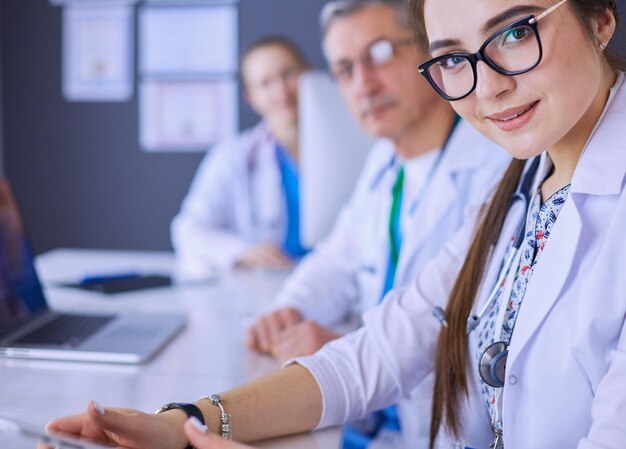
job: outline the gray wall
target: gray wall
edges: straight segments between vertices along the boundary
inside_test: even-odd
[[[61,96],[61,9],[50,5],[49,0],[1,0],[0,42],[3,72],[4,140],[6,171],[13,184],[37,252],[41,252],[57,247],[80,247],[154,249],[169,249],[169,222],[176,213],[202,155],[198,154],[143,154],[138,147],[137,97],[126,103],[68,103]],[[240,4],[240,46],[244,47],[261,35],[277,33],[287,35],[299,43],[316,67],[323,67],[323,60],[318,41],[317,16],[324,0],[242,0]],[[245,128],[257,121],[251,110],[242,103],[240,124]]]
[[[0,150],[4,145],[4,167],[13,184],[37,251],[41,252],[57,247],[84,247],[150,249],[170,249],[168,223],[176,213],[200,159],[201,154],[143,154],[138,147],[137,97],[130,102],[114,104],[68,103],[61,97],[61,9],[50,5],[49,0],[0,0],[0,58],[2,66],[2,107],[4,118],[0,115]],[[242,0],[240,4],[240,44],[242,48],[261,35],[279,33],[292,37],[301,45],[316,67],[323,67],[323,60],[319,46],[316,18],[325,0]],[[246,127],[256,122],[253,113],[241,103],[241,126]],[[626,0],[618,0],[622,13],[626,16]],[[626,44],[623,25],[618,40]]]

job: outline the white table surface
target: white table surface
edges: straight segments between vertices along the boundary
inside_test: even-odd
[[[185,311],[188,318],[187,327],[153,359],[145,364],[134,366],[104,364],[6,359],[0,359],[0,415],[10,416],[42,426],[52,418],[81,411],[91,398],[106,406],[131,407],[151,412],[166,402],[190,402],[199,396],[222,391],[277,369],[278,365],[273,359],[248,351],[244,345],[245,328],[258,313],[266,308],[286,277],[286,273],[242,272],[226,274],[213,281],[175,286],[107,296],[58,286],[60,282],[74,281],[85,275],[131,271],[168,274],[172,271],[173,257],[172,253],[98,250],[80,250],[58,249],[37,257],[37,267],[51,308],[75,311],[129,311],[163,313]],[[339,429],[329,429],[270,441],[257,445],[264,448],[330,449],[339,447]],[[0,449],[33,449],[32,443],[15,441],[0,433]]]

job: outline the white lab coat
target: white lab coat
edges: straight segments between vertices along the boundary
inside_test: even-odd
[[[304,259],[278,295],[275,307],[295,307],[308,319],[312,319],[326,326],[339,323],[356,311],[360,314],[376,306],[383,292],[389,256],[388,222],[391,204],[391,190],[396,178],[397,169],[393,165],[395,152],[392,143],[380,140],[373,148],[350,201],[342,211],[329,237]],[[403,206],[401,220],[404,236],[396,276],[396,286],[407,286],[425,264],[437,254],[444,244],[463,224],[468,210],[479,207],[500,178],[511,158],[506,152],[481,135],[464,121],[455,130],[445,151],[435,175],[416,210],[411,211],[411,207],[422,189],[422,184],[438,153],[426,155],[429,159],[413,179],[407,163],[405,171]],[[399,404],[400,419],[404,434],[412,435],[416,416],[423,416],[417,421],[426,423],[431,410],[417,390]]]
[[[171,238],[177,257],[177,270],[180,277],[203,277],[213,272],[214,268],[229,269],[249,246],[255,243],[264,242],[282,245],[286,230],[287,215],[280,170],[275,151],[276,141],[265,123],[260,124],[236,137],[213,148],[199,166],[189,192],[171,226]]]
[[[626,91],[622,74],[613,90],[611,99],[579,162],[573,178],[569,197],[563,207],[528,286],[511,342],[503,398],[504,441],[506,449],[623,449],[626,445],[626,288],[624,238],[626,227]],[[382,305],[364,316],[364,328],[324,347],[317,355],[300,359],[318,381],[324,400],[321,427],[361,417],[369,410],[380,408],[392,403],[431,375],[439,325],[431,313],[435,305],[443,306],[469,246],[474,226],[463,228],[405,292],[392,294]],[[494,438],[480,392],[474,354],[477,344],[475,331],[470,338],[469,398],[462,410],[464,433],[460,442],[440,432],[437,448],[487,448]],[[495,282],[506,246],[524,212],[519,202],[509,213],[479,293],[476,310],[484,303]]]
[[[342,210],[328,238],[318,245],[314,252],[305,257],[278,295],[275,306],[294,306],[307,318],[325,325],[334,325],[344,320],[355,310],[359,313],[369,310],[378,303],[383,291],[389,256],[388,226],[392,195],[391,191],[397,175],[395,150],[392,143],[381,139],[373,147],[349,202]],[[436,151],[419,158],[429,158],[414,174],[410,168],[411,160],[406,164],[402,207],[400,220],[403,239],[396,275],[396,285],[407,285],[414,277],[418,269],[438,253],[443,244],[461,227],[468,209],[481,205],[489,191],[499,180],[510,158],[506,152],[480,135],[468,124],[461,122],[453,134],[434,176],[417,207],[411,210],[422,189],[424,179],[437,156]]]

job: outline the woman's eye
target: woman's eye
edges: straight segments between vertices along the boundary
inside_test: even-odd
[[[465,62],[466,62],[466,59],[462,57],[452,56],[453,57],[446,58],[439,61],[438,64],[442,70],[450,70],[458,67]]]
[[[518,27],[520,28],[515,28],[508,31],[502,36],[502,44],[506,45],[507,44],[514,44],[522,41],[526,39],[532,32],[529,28],[525,27]]]

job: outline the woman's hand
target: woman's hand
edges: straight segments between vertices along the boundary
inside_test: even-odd
[[[235,266],[236,268],[247,269],[285,269],[293,267],[294,261],[275,245],[268,243],[260,243],[252,246],[236,261]]]
[[[187,418],[184,412],[177,410],[168,411],[161,414],[149,414],[130,409],[114,408],[103,408],[91,400],[87,407],[86,412],[80,414],[57,419],[47,425],[47,431],[65,433],[93,440],[101,443],[129,449],[184,449],[189,443],[183,432],[183,425]]]
[[[206,427],[201,424],[197,419],[191,418],[185,423],[184,428],[185,434],[192,446],[197,449],[255,449],[250,446],[227,440],[216,434],[206,432]]]

